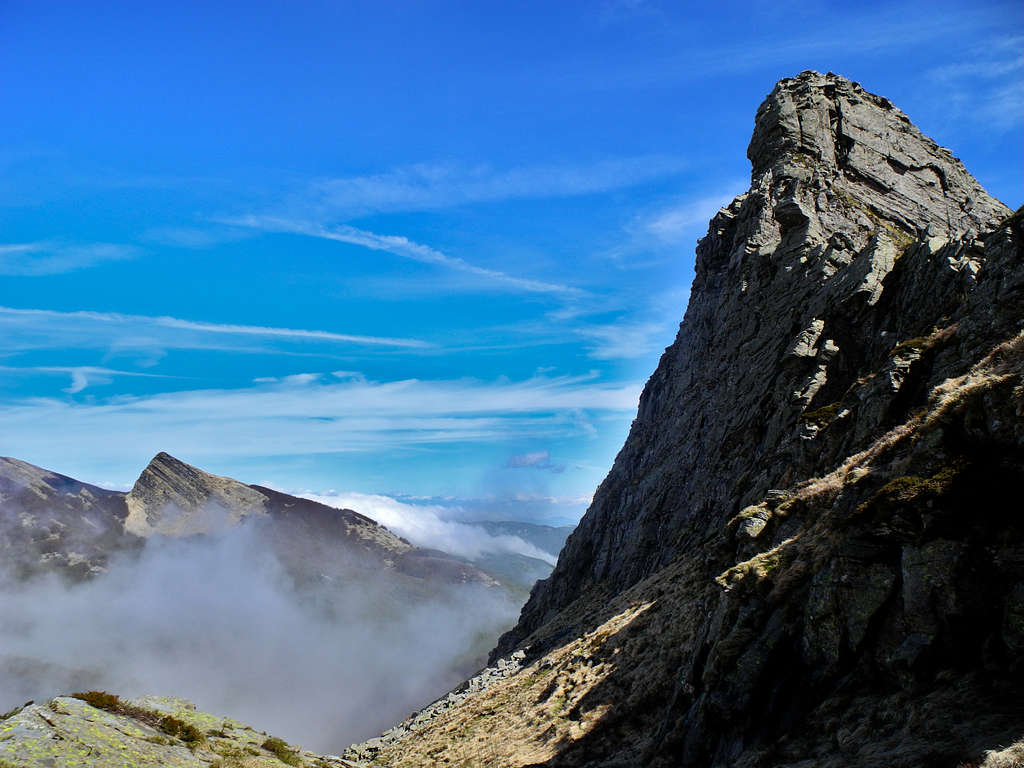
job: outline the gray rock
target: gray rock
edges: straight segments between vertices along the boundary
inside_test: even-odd
[[[696,275],[679,334],[646,385],[629,436],[549,578],[536,584],[516,626],[500,640],[491,661],[527,644],[542,654],[601,625],[614,605],[649,601],[661,611],[635,642],[615,640],[615,671],[604,695],[588,693],[588,706],[609,708],[605,727],[577,745],[566,744],[553,764],[678,766],[931,765],[980,762],[983,750],[1018,739],[1024,666],[1015,655],[1023,645],[1024,523],[1017,512],[1024,475],[1024,232],[1024,218],[987,195],[951,153],[922,135],[893,104],[838,76],[807,72],[779,83],[758,111],[748,154],[753,167],[750,189],[717,214],[697,248]],[[678,627],[685,644],[660,646],[659,627]],[[675,604],[663,603],[673,577],[688,585]],[[954,704],[970,699],[969,714]]]
[[[499,643],[494,656],[505,654],[594,583],[619,593],[665,564],[677,551],[665,539],[696,541],[774,487],[786,486],[813,475],[881,431],[906,378],[906,370],[871,379],[851,439],[823,447],[824,440],[798,441],[802,414],[837,401],[857,382],[857,373],[882,364],[898,341],[925,334],[944,316],[952,316],[978,280],[961,262],[978,232],[990,231],[1011,211],[987,194],[951,153],[926,137],[891,103],[838,76],[807,72],[779,83],[758,111],[748,154],[753,166],[751,188],[718,213],[697,248],[696,275],[680,332],[646,386],[628,439],[576,531],[569,537],[551,577],[537,585],[516,627]]]
[[[230,478],[212,475],[162,452],[153,458],[136,481],[126,498],[129,514],[125,524],[126,529],[140,536],[159,534],[167,536],[186,536],[214,532],[236,525],[249,516],[265,516],[267,501],[265,496],[253,488]]]

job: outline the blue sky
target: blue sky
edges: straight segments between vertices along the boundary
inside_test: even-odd
[[[0,88],[4,106],[0,138],[0,452],[95,482],[126,487],[153,454],[163,449],[215,472],[296,491],[380,494],[450,506],[452,513],[567,521],[578,517],[625,437],[643,383],[674,336],[692,281],[693,247],[711,215],[749,183],[746,149],[755,110],[776,80],[809,68],[838,72],[891,99],[940,144],[950,146],[989,191],[1014,208],[1021,203],[1024,10],[1015,2],[755,3],[632,2],[444,3],[1,3]]]

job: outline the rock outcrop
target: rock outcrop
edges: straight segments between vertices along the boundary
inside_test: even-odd
[[[841,77],[807,73],[779,84],[758,111],[748,153],[753,167],[751,189],[713,219],[708,235],[698,245],[692,297],[678,335],[646,387],[628,439],[580,525],[570,537],[554,572],[532,597],[518,629],[501,647],[510,647],[577,596],[588,583],[599,583],[617,592],[639,581],[773,488],[787,487],[822,470],[900,418],[889,406],[896,393],[882,389],[858,415],[852,435],[822,449],[811,414],[837,401],[862,376],[880,370],[898,342],[927,335],[943,318],[950,318],[975,284],[983,258],[978,233],[991,230],[1011,211],[987,195],[950,152],[923,136],[898,108]]]
[[[31,703],[0,717],[0,765],[22,768],[53,768],[57,766],[77,766],[81,768],[110,768],[114,766],[131,766],[135,768],[279,768],[283,766],[318,768],[351,768],[352,764],[337,757],[313,754],[231,719],[198,711],[193,703],[182,699],[155,696],[126,701],[102,692],[89,692],[71,697],[57,697],[43,704]]]
[[[515,629],[502,638],[491,659],[525,649],[524,669],[378,753],[377,762],[392,767],[447,763],[517,766],[971,766],[1023,736],[1024,529],[1019,492],[1024,475],[1024,218],[987,195],[951,153],[921,134],[892,103],[839,76],[807,72],[778,84],[758,111],[751,146],[752,188],[717,214],[697,248],[696,276],[679,334],[645,388],[630,435],[550,577],[536,585]]]
[[[140,475],[125,500],[129,512],[125,525],[126,529],[140,536],[159,534],[167,536],[182,536],[208,533],[236,525],[248,516],[266,516],[266,497],[257,490],[230,478],[213,475],[183,462],[162,451],[154,457]]]

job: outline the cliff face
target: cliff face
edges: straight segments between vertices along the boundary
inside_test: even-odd
[[[619,593],[699,541],[769,489],[790,486],[835,463],[900,418],[900,380],[880,387],[840,440],[817,439],[818,419],[801,418],[838,401],[860,376],[880,369],[898,342],[928,334],[941,319],[950,317],[976,282],[983,254],[974,241],[1011,212],[986,194],[952,154],[922,135],[894,105],[837,76],[808,73],[780,82],[759,109],[748,154],[753,166],[751,189],[718,214],[698,247],[692,297],[678,335],[645,388],[631,433],[584,519],[568,541],[553,575],[536,589],[515,633],[501,644],[506,650],[594,583]]]
[[[1024,647],[1024,530],[1019,493],[1024,472],[1024,219],[987,195],[951,154],[921,134],[893,104],[838,76],[807,72],[779,83],[758,111],[748,154],[753,167],[751,189],[717,214],[697,249],[696,276],[684,321],[644,392],[628,439],[549,578],[536,585],[516,627],[502,638],[491,659],[520,648],[528,652],[520,673],[445,711],[411,736],[382,748],[377,761],[393,767],[464,761],[472,765],[931,766],[981,763],[984,752],[1024,735],[1019,653]]]

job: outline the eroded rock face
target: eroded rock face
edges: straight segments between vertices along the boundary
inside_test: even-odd
[[[128,530],[140,536],[148,536],[156,533],[169,536],[184,536],[214,532],[237,524],[247,516],[266,516],[266,497],[252,488],[233,479],[209,474],[162,452],[154,457],[144,470],[125,499],[129,513],[125,525]]]
[[[838,76],[807,72],[779,83],[759,109],[749,154],[753,167],[751,189],[717,214],[697,249],[696,277],[680,332],[645,388],[631,433],[578,529],[569,537],[552,576],[536,585],[515,629],[502,638],[491,659],[525,649],[524,672],[495,693],[482,692],[398,743],[382,747],[378,760],[398,768],[449,755],[516,766],[917,766],[982,764],[985,752],[1020,740],[1022,734],[1024,522],[1019,513],[1024,469],[1024,218],[986,195],[952,155],[923,136],[891,103]]]
[[[537,586],[517,627],[498,647],[501,656],[594,584],[616,594],[650,574],[773,488],[785,488],[835,463],[904,415],[914,387],[922,387],[919,357],[887,358],[899,342],[926,336],[955,315],[976,284],[985,253],[978,233],[992,231],[1011,211],[986,194],[952,154],[920,133],[893,104],[838,76],[807,72],[779,83],[759,109],[748,154],[753,166],[751,189],[717,214],[697,248],[696,276],[680,331],[645,388],[630,435],[577,530],[571,535],[551,577]],[[825,442],[813,438],[838,412],[838,404],[862,376],[882,371],[858,389],[863,405],[843,435]],[[959,362],[952,358],[941,373],[950,374]]]

